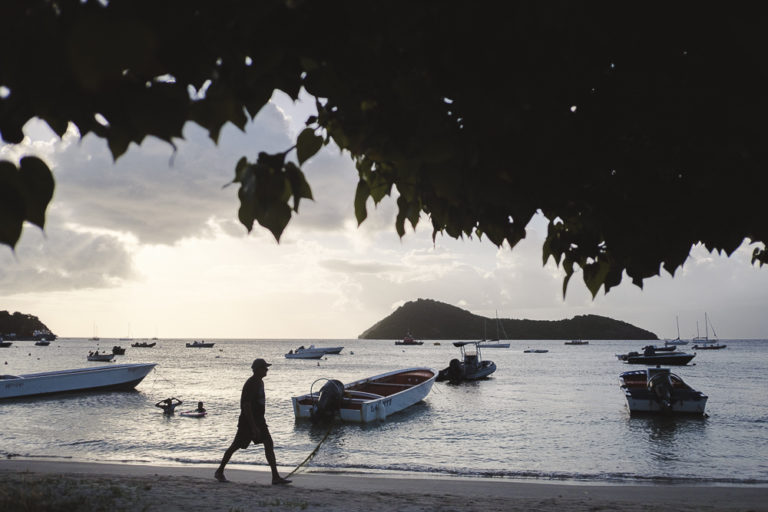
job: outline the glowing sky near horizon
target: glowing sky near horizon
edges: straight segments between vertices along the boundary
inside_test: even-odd
[[[358,228],[352,204],[358,175],[350,159],[333,147],[326,148],[303,166],[316,200],[303,202],[278,244],[267,230],[257,225],[250,235],[237,220],[237,186],[222,187],[232,180],[235,164],[242,155],[254,161],[258,152],[289,148],[314,105],[310,99],[294,104],[279,92],[243,133],[231,125],[224,128],[217,147],[197,125],[188,124],[176,151],[166,143],[150,138],[113,162],[104,141],[90,135],[81,140],[75,132],[59,140],[41,121],[28,122],[24,144],[0,146],[0,159],[15,160],[28,153],[42,156],[53,169],[57,184],[44,232],[27,224],[15,252],[0,245],[0,309],[34,314],[62,337],[88,337],[96,330],[101,337],[270,338],[353,338],[407,301],[423,298],[439,300],[490,317],[558,320],[580,314],[598,314],[625,321],[665,337],[676,337],[675,317],[679,317],[681,337],[696,336],[696,321],[703,335],[705,311],[721,339],[768,338],[768,270],[749,265],[753,247],[745,244],[730,258],[710,253],[698,245],[673,279],[668,273],[646,280],[643,291],[625,278],[621,285],[592,299],[579,275],[571,279],[566,299],[562,297],[563,272],[551,261],[542,266],[541,245],[546,233],[546,220],[538,216],[529,225],[527,238],[513,250],[474,239],[455,240],[439,235],[433,244],[428,219],[400,240],[394,229],[395,201],[387,198],[376,209],[369,201],[369,218]]]

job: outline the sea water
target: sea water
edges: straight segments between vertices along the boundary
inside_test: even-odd
[[[251,374],[250,363],[259,356],[273,363],[266,378],[267,416],[281,470],[286,473],[303,461],[322,440],[319,450],[302,471],[416,472],[426,474],[590,482],[653,482],[768,485],[768,340],[722,340],[728,349],[698,352],[691,365],[671,368],[691,386],[709,396],[705,417],[633,417],[629,413],[617,379],[620,372],[645,367],[619,362],[614,354],[643,348],[644,341],[592,341],[587,345],[568,346],[561,341],[511,341],[511,348],[482,350],[483,358],[495,361],[498,370],[487,380],[457,385],[437,382],[425,400],[383,421],[369,424],[336,424],[330,429],[294,419],[290,397],[321,386],[325,377],[348,382],[398,369],[425,366],[440,370],[460,354],[450,341],[426,341],[420,346],[396,346],[392,340],[217,340],[213,348],[185,348],[186,340],[159,339],[155,348],[132,348],[129,342],[113,340],[60,339],[43,348],[22,340],[0,350],[0,374],[17,374],[109,364],[86,362],[87,351],[121,345],[128,348],[115,362],[158,364],[134,392],[85,393],[0,402],[0,456],[143,464],[216,466],[235,435],[241,387]],[[345,346],[340,355],[327,355],[321,361],[283,358],[288,350],[312,344],[319,346]],[[235,453],[229,467],[266,469],[263,447],[253,446]],[[155,403],[173,395],[185,402],[172,417],[164,416]],[[196,408],[198,400],[204,402],[208,417],[186,419],[177,412]],[[523,353],[526,348],[548,348],[548,353]]]

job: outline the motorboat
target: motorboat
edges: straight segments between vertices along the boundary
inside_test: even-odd
[[[677,345],[667,345],[663,346],[653,345],[648,345],[643,347],[643,351],[647,350],[649,347],[653,349],[653,351],[658,352],[671,352],[677,350]]]
[[[127,364],[105,365],[96,367],[53,371],[32,374],[14,375],[0,375],[0,399],[4,399],[72,392],[118,390],[129,390],[135,388],[155,366],[154,362]]]
[[[285,355],[286,359],[319,359],[323,357],[326,353],[322,350],[316,349],[314,345],[310,345],[309,348],[305,348],[303,345],[295,350],[291,350]]]
[[[548,349],[527,349],[522,352],[526,353],[547,353],[549,352]]]
[[[345,385],[336,380],[318,379],[327,381],[323,387],[316,391],[312,388],[318,381],[313,383],[308,394],[291,397],[296,420],[340,417],[343,421],[363,423],[379,420],[384,420],[389,416],[421,401],[429,394],[437,374],[432,368],[417,367],[392,371],[371,377],[358,380]]]
[[[131,344],[131,347],[138,348],[151,348],[155,346],[156,342],[149,343],[147,342],[136,342]]]
[[[708,397],[701,392],[695,390],[688,385],[677,375],[673,373],[667,368],[656,367],[643,370],[630,371],[621,373],[619,377],[620,387],[626,398],[630,413],[679,413],[703,415]]]
[[[98,350],[94,352],[90,352],[87,356],[87,361],[98,362],[111,362],[115,356],[111,353],[105,352],[100,353]]]
[[[675,351],[671,352],[658,353],[649,346],[644,349],[643,353],[633,351],[626,354],[618,354],[616,355],[619,360],[624,361],[629,364],[665,365],[685,365],[691,361],[696,355],[683,352],[679,352]]]
[[[112,354],[115,355],[124,355],[126,350],[127,349],[120,346],[113,346],[112,350]]]
[[[564,342],[564,345],[585,345],[589,344],[589,341],[583,340],[570,340],[572,341],[568,341]]]
[[[418,341],[414,339],[410,332],[408,332],[401,341],[397,341],[396,340],[395,345],[423,345],[423,341]]]
[[[344,347],[343,346],[335,347],[315,347],[312,344],[309,348],[314,350],[321,351],[325,354],[333,355],[337,355],[340,354]]]
[[[194,341],[191,343],[186,343],[186,347],[189,348],[212,348],[215,344],[214,342]]]
[[[0,348],[6,348],[11,346],[12,344],[12,342],[8,341],[4,341],[2,337],[0,337]]]
[[[39,339],[41,340],[37,340],[34,344],[36,346],[48,346],[50,345],[50,341],[46,339]]]
[[[496,364],[492,361],[482,359],[480,347],[482,342],[453,342],[454,346],[460,348],[461,354],[461,360],[457,359],[451,359],[448,367],[440,371],[437,377],[436,381],[448,381],[454,384],[462,382],[482,379],[487,377],[496,371]]]

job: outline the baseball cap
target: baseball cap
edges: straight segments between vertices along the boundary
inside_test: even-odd
[[[252,368],[261,368],[261,367],[265,368],[271,366],[271,364],[266,362],[263,358],[258,358],[254,360],[252,364]]]

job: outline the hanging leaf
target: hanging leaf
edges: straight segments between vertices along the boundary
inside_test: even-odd
[[[314,130],[310,128],[305,128],[299,135],[297,139],[297,154],[299,165],[303,165],[303,163],[316,154],[321,148],[323,144],[323,138],[315,134]]]

